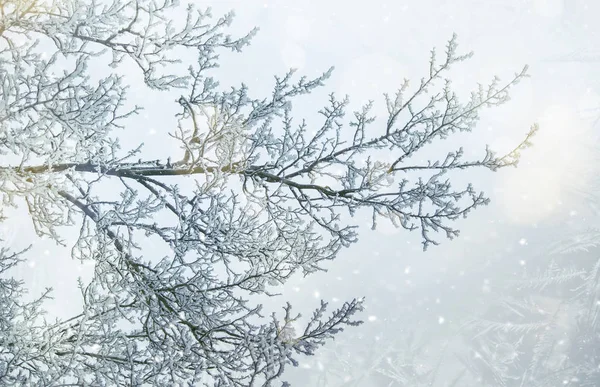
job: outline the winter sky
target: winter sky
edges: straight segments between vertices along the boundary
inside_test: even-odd
[[[418,235],[382,223],[376,231],[369,230],[367,218],[355,220],[362,226],[359,242],[328,265],[328,272],[303,279],[297,276],[282,289],[282,297],[268,302],[279,308],[287,299],[297,304],[297,310],[311,310],[321,298],[332,302],[367,295],[366,325],[381,324],[376,330],[363,327],[345,332],[346,336],[365,335],[365,340],[375,340],[375,332],[389,337],[399,325],[417,323],[406,319],[406,311],[427,304],[427,313],[413,314],[413,319],[428,319],[424,324],[452,324],[444,308],[469,308],[478,296],[495,283],[493,267],[524,266],[529,256],[542,253],[548,238],[547,230],[570,221],[586,222],[585,208],[574,200],[569,188],[586,184],[596,157],[599,125],[593,126],[600,113],[600,2],[592,0],[418,0],[403,1],[301,0],[251,0],[194,2],[213,7],[215,16],[233,8],[237,14],[231,32],[241,34],[258,25],[260,32],[242,54],[224,54],[218,74],[223,87],[245,82],[255,95],[268,95],[275,74],[282,75],[290,66],[311,77],[334,65],[336,69],[324,90],[299,100],[296,116],[314,120],[316,111],[326,103],[327,93],[349,94],[354,109],[372,98],[376,112],[385,112],[383,92],[393,93],[405,77],[416,83],[427,71],[430,48],[437,47],[442,55],[444,46],[453,33],[458,34],[459,51],[476,53],[472,59],[457,66],[451,75],[455,89],[464,96],[479,83],[487,84],[496,75],[505,81],[528,64],[531,76],[514,89],[510,103],[485,111],[476,131],[449,142],[464,145],[466,154],[481,158],[486,143],[499,152],[506,151],[521,141],[531,124],[538,122],[541,130],[517,169],[467,171],[457,176],[457,185],[471,182],[490,196],[493,202],[459,221],[461,236],[422,253]],[[32,259],[19,271],[30,285],[30,293],[37,293],[47,286],[55,287],[55,299],[49,303],[50,312],[64,316],[77,311],[77,293],[72,291],[77,276],[90,270],[69,258],[69,250],[47,241],[36,241],[28,256]],[[176,104],[173,98],[141,90],[139,80],[132,76],[132,101],[147,108],[147,112],[121,134],[125,143],[145,142],[145,155],[165,154],[178,148],[167,136]],[[4,233],[12,236],[13,245],[27,245],[33,237],[31,224],[26,221],[10,223]]]

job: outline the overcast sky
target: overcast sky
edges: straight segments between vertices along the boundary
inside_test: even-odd
[[[530,126],[537,121],[541,127],[533,148],[524,153],[520,168],[497,171],[465,171],[459,178],[459,183],[471,182],[490,196],[493,202],[460,221],[461,236],[422,253],[418,235],[383,224],[376,232],[363,226],[358,244],[341,252],[337,260],[328,265],[329,271],[303,280],[298,278],[287,284],[281,297],[271,302],[278,306],[291,299],[304,311],[318,305],[318,299],[340,300],[367,295],[366,325],[380,324],[376,330],[363,327],[345,332],[348,337],[359,334],[393,336],[399,324],[407,324],[405,311],[425,302],[433,303],[428,314],[419,314],[423,324],[437,324],[447,308],[468,310],[480,295],[472,292],[485,289],[493,275],[484,271],[492,267],[519,268],[528,257],[543,253],[552,232],[567,221],[584,222],[586,208],[571,198],[568,188],[574,184],[586,185],[600,126],[592,127],[600,106],[600,2],[593,0],[432,0],[394,1],[289,0],[273,1],[240,0],[236,1],[195,1],[213,7],[215,16],[232,8],[238,13],[231,31],[242,34],[257,25],[261,30],[243,54],[226,54],[218,72],[222,87],[246,82],[255,96],[269,94],[274,74],[282,74],[291,66],[302,74],[315,75],[334,65],[336,69],[323,91],[298,101],[296,117],[315,118],[315,112],[326,103],[326,93],[349,94],[354,108],[373,98],[376,112],[384,112],[383,92],[393,93],[405,77],[416,83],[428,70],[429,49],[437,46],[441,51],[454,32],[458,34],[459,50],[475,52],[475,56],[452,71],[453,86],[464,95],[479,83],[487,84],[495,74],[506,80],[528,63],[531,77],[517,86],[508,105],[486,111],[476,131],[460,139],[467,153],[481,158],[486,143],[501,152],[520,142]],[[51,241],[36,241],[30,255],[32,261],[19,272],[29,282],[32,293],[53,285],[57,298],[48,304],[52,313],[66,315],[77,310],[73,288],[75,276],[86,271],[70,260],[68,249],[57,248]],[[123,133],[124,142],[144,140],[147,155],[164,153],[168,143],[167,128],[173,122],[169,115],[177,106],[160,95],[140,92],[129,98],[137,104],[149,106],[148,114]],[[31,224],[24,220],[3,233],[13,235],[13,244],[19,246],[32,242]],[[471,284],[458,297],[451,294],[467,282]],[[356,219],[357,224],[366,225],[369,219]],[[452,300],[451,306],[444,306],[445,300]],[[398,322],[383,325],[382,320]]]

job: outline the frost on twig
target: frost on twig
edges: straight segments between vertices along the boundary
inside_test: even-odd
[[[436,233],[452,238],[459,234],[451,222],[489,200],[472,186],[454,188],[446,177],[447,171],[483,167],[493,170],[515,164],[537,127],[510,153],[499,156],[487,148],[479,160],[465,159],[462,148],[422,164],[414,164],[414,156],[440,139],[475,128],[481,109],[507,102],[509,90],[527,74],[525,69],[503,84],[496,77],[487,87],[479,86],[466,101],[460,102],[446,77],[448,69],[471,55],[457,55],[456,36],[449,41],[441,61],[433,51],[424,78],[412,89],[406,81],[395,94],[384,97],[388,113],[382,128],[371,114],[372,103],[348,115],[348,99],[331,95],[316,127],[293,117],[292,100],[324,85],[332,69],[313,79],[290,72],[276,78],[272,94],[266,97],[253,97],[245,85],[222,91],[210,74],[221,50],[241,51],[256,31],[237,39],[224,33],[232,18],[232,13],[213,20],[210,12],[180,7],[175,0],[55,1],[7,1],[0,3],[0,152],[10,161],[0,166],[0,191],[4,205],[27,205],[36,232],[61,242],[62,226],[79,226],[79,237],[72,250],[73,258],[95,262],[93,280],[79,285],[84,303],[82,313],[67,320],[41,323],[39,305],[28,306],[17,301],[22,289],[0,295],[7,306],[0,309],[0,323],[25,330],[17,335],[1,329],[0,380],[12,383],[100,385],[177,385],[183,382],[230,386],[267,385],[281,376],[286,364],[296,364],[294,354],[311,354],[345,326],[358,324],[352,316],[362,309],[362,300],[351,301],[330,312],[324,302],[302,328],[287,305],[283,316],[265,322],[251,295],[270,294],[295,273],[312,274],[357,239],[356,227],[342,212],[372,211],[373,225],[382,217],[407,230],[420,230],[424,248],[437,243]],[[177,125],[167,133],[180,144],[181,152],[166,160],[138,160],[140,148],[121,149],[118,132],[131,123],[141,107],[126,107],[132,98],[124,78],[111,74],[92,82],[88,64],[108,54],[114,68],[127,61],[138,67],[147,87],[161,91],[179,91]],[[176,71],[182,52],[193,52],[197,57],[185,75]],[[163,257],[142,246],[144,239],[163,242],[170,253]],[[109,180],[121,189],[109,198],[99,186]],[[191,190],[180,183],[181,175],[194,177]],[[391,160],[378,157],[382,150],[393,156]]]

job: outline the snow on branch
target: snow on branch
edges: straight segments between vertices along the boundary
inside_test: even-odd
[[[0,166],[0,194],[5,205],[27,205],[36,232],[61,242],[62,226],[80,227],[79,237],[72,250],[73,258],[95,262],[92,282],[80,285],[84,311],[68,320],[40,323],[40,303],[24,304],[18,301],[24,290],[12,282],[0,282],[0,361],[0,381],[10,383],[100,385],[172,385],[201,383],[219,386],[262,386],[280,378],[287,364],[297,364],[296,355],[311,354],[345,327],[359,324],[352,317],[364,307],[360,298],[329,312],[323,302],[302,329],[288,304],[283,317],[265,321],[252,295],[271,295],[295,273],[309,274],[323,269],[323,263],[357,240],[356,226],[343,212],[371,211],[374,228],[381,217],[404,229],[420,231],[424,248],[439,243],[435,236],[457,237],[453,222],[489,200],[472,186],[455,188],[446,176],[449,171],[481,167],[493,170],[516,164],[537,128],[535,124],[520,143],[505,156],[485,148],[481,159],[467,159],[462,148],[418,165],[413,157],[449,135],[474,130],[482,109],[507,103],[510,89],[527,76],[526,67],[503,84],[497,77],[487,86],[478,86],[467,101],[460,101],[446,77],[450,68],[471,56],[458,54],[456,36],[449,41],[441,61],[433,50],[424,76],[413,89],[406,80],[394,95],[385,94],[388,115],[381,126],[371,113],[373,102],[348,115],[349,99],[331,95],[319,114],[318,126],[293,117],[292,101],[325,85],[333,68],[312,79],[289,72],[276,78],[271,96],[253,97],[245,84],[224,91],[210,74],[223,50],[242,51],[257,30],[236,39],[225,33],[234,13],[214,19],[210,10],[181,7],[177,1],[8,0],[0,3],[0,152],[8,161]],[[88,65],[109,54],[113,68],[133,62],[150,89],[179,92],[177,125],[167,133],[182,149],[167,160],[137,160],[140,148],[122,149],[118,134],[143,107],[144,100],[130,94],[125,79],[112,73],[92,82]],[[197,57],[185,74],[177,71],[184,51]],[[170,254],[159,256],[143,244],[150,239],[166,246]],[[14,256],[0,254],[0,272],[16,263]],[[184,175],[190,177],[194,187],[182,183]],[[99,188],[108,181],[116,192]],[[129,99],[137,105],[126,109]],[[380,157],[383,150],[393,158]]]

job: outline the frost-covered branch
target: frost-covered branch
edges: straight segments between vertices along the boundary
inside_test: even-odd
[[[269,385],[280,378],[286,365],[298,363],[294,356],[312,354],[343,328],[360,323],[352,317],[362,309],[362,299],[348,302],[328,314],[323,302],[302,328],[287,304],[283,316],[265,320],[253,295],[271,295],[295,273],[312,274],[357,239],[356,226],[343,212],[372,211],[373,228],[382,217],[400,228],[420,230],[424,248],[438,243],[434,234],[459,235],[452,222],[489,200],[471,186],[455,189],[445,177],[448,171],[482,167],[494,170],[517,163],[522,149],[528,146],[537,126],[507,155],[498,155],[486,147],[480,159],[468,160],[462,148],[419,164],[413,160],[434,143],[456,133],[474,130],[481,109],[506,103],[510,89],[526,76],[526,68],[504,83],[495,77],[487,87],[480,86],[462,103],[446,78],[449,68],[471,56],[457,54],[456,36],[449,41],[441,62],[433,51],[425,75],[414,90],[405,81],[393,97],[386,95],[387,116],[380,123],[371,113],[373,102],[347,116],[349,99],[331,96],[319,113],[319,123],[293,119],[292,101],[324,85],[332,69],[315,78],[297,77],[294,70],[276,78],[270,97],[253,97],[245,85],[222,90],[210,74],[222,50],[241,51],[256,31],[235,39],[224,32],[231,22],[233,13],[214,20],[209,9],[181,8],[176,0],[52,1],[0,1],[0,153],[7,158],[0,165],[0,193],[5,205],[26,205],[36,232],[61,242],[62,226],[79,226],[79,237],[72,249],[73,258],[95,263],[92,282],[80,285],[84,311],[70,319],[42,323],[40,304],[19,304],[20,289],[5,294],[0,319],[8,328],[1,333],[0,381],[13,383],[99,385],[176,385],[183,383],[223,386]],[[177,123],[167,134],[180,145],[181,152],[165,160],[138,159],[140,148],[122,149],[118,131],[135,126],[135,117],[145,102],[137,98],[131,107],[127,81],[113,72],[92,77],[88,65],[107,56],[116,70],[125,62],[133,63],[142,75],[146,86],[164,93],[179,92]],[[168,252],[162,257],[144,244],[148,241],[163,244]],[[177,65],[194,54],[186,75]],[[0,263],[11,266],[14,259],[10,257]],[[25,333],[12,334],[16,326]],[[28,324],[18,325],[27,316]]]

